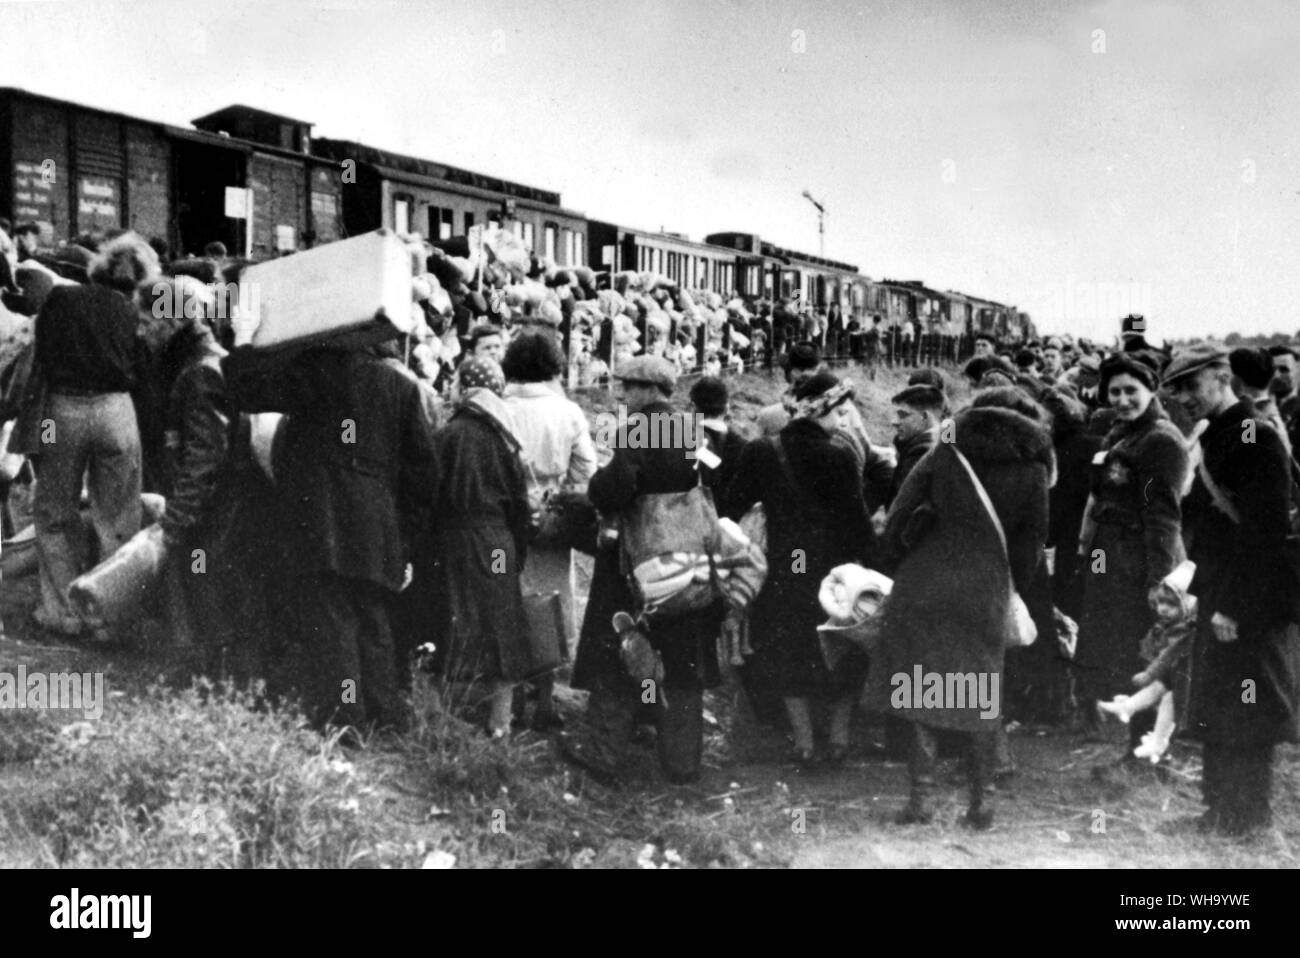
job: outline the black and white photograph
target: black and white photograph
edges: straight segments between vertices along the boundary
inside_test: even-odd
[[[1006,870],[1037,896],[1045,868],[1110,874],[1083,913],[1100,930],[1250,931],[1250,874],[1300,866],[1300,6],[1282,0],[494,0],[457,4],[431,0],[0,0],[0,878],[37,869],[60,890],[23,924],[146,939],[164,909],[147,894],[115,897],[112,876],[172,870]],[[1196,883],[1161,876],[1214,869]]]

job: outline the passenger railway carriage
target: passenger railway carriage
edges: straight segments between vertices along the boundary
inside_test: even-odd
[[[438,242],[464,235],[475,225],[500,225],[514,231],[524,243],[559,266],[588,266],[598,272],[651,271],[687,288],[826,311],[838,304],[845,321],[867,327],[878,316],[888,331],[911,321],[918,336],[946,329],[945,335],[987,333],[1012,343],[1034,337],[1031,317],[1011,306],[956,291],[939,292],[916,280],[872,280],[852,264],[781,247],[750,232],[713,232],[697,242],[675,232],[643,230],[594,219],[564,206],[559,193],[352,141],[312,137],[313,123],[238,104],[200,116],[189,129],[11,89],[0,88],[0,211],[16,222],[37,221],[46,244],[57,245],[83,234],[128,229],[166,240],[175,257],[198,254],[208,242],[220,240],[232,254],[266,258],[382,227],[419,232]]]

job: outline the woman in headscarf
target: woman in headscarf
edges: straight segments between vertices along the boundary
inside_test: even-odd
[[[1165,414],[1155,394],[1159,371],[1146,355],[1131,352],[1112,355],[1101,366],[1099,392],[1116,417],[1094,462],[1091,496],[1077,550],[1085,579],[1076,663],[1083,671],[1085,718],[1095,719],[1094,702],[1132,691],[1131,676],[1141,671],[1140,642],[1154,621],[1147,594],[1186,557],[1181,537],[1180,500],[1189,462],[1182,435]],[[1150,713],[1139,713],[1130,726],[1130,744],[1123,756],[1128,760],[1155,719]]]
[[[875,559],[875,537],[864,503],[860,470],[852,451],[833,440],[833,433],[846,426],[853,387],[824,370],[799,385],[794,393],[790,421],[776,437],[753,441],[743,449],[734,480],[724,494],[724,514],[738,520],[754,503],[762,501],[766,513],[769,565],[768,578],[751,611],[753,656],[745,668],[745,685],[759,711],[774,698],[782,699],[794,736],[793,762],[804,768],[816,761],[810,705],[814,699],[831,701],[832,709],[827,760],[838,764],[847,753],[850,712],[865,675],[864,662],[852,662],[832,676],[821,654],[816,627],[826,620],[817,598],[822,580],[833,567],[854,561],[870,567]]]
[[[490,359],[469,358],[459,366],[453,386],[455,413],[435,437],[436,482],[433,490],[431,595],[434,664],[445,681],[489,681],[492,689],[488,731],[496,739],[509,734],[513,686],[530,677],[527,624],[520,585],[529,525],[526,479],[513,419],[502,397],[506,383],[500,366]]]

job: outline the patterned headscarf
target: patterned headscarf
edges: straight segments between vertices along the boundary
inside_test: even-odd
[[[505,378],[501,367],[493,360],[481,357],[471,357],[464,360],[457,369],[457,378],[460,394],[459,403],[460,407],[472,407],[493,420],[498,424],[512,451],[518,452],[521,444],[511,412],[502,397],[505,389]]]
[[[793,419],[818,419],[825,415],[842,403],[853,398],[854,389],[851,383],[840,380],[830,372],[822,370],[796,388],[791,401],[787,402],[786,407]]]
[[[480,388],[487,389],[498,396],[502,396],[505,388],[505,376],[499,364],[492,359],[481,357],[471,357],[464,360],[457,369],[457,376],[462,392],[467,394],[471,389]]]

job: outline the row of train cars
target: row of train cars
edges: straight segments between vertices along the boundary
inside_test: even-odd
[[[238,104],[196,118],[188,128],[121,114],[11,88],[0,88],[0,159],[8,173],[0,176],[0,215],[37,223],[51,246],[86,233],[128,228],[166,241],[174,256],[197,255],[211,241],[222,241],[231,252],[261,259],[380,228],[422,233],[437,243],[465,235],[473,226],[497,224],[513,229],[525,244],[560,267],[584,265],[598,271],[650,271],[691,289],[710,289],[726,297],[792,302],[823,311],[838,303],[846,320],[857,319],[864,327],[878,316],[886,329],[912,324],[917,333],[990,334],[1010,344],[1035,337],[1031,317],[1011,306],[969,294],[931,288],[920,281],[871,279],[852,264],[784,248],[748,232],[718,232],[696,242],[673,232],[643,230],[599,220],[564,206],[559,193],[348,140],[313,137],[313,123]]]

